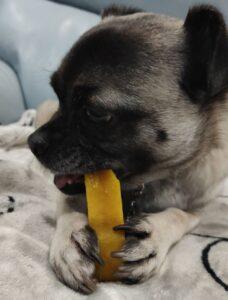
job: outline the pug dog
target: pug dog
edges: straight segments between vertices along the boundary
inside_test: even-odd
[[[227,94],[228,78],[228,38],[226,25],[222,15],[214,6],[200,5],[190,9],[184,22],[180,20],[166,16],[143,12],[132,8],[112,6],[104,10],[101,22],[84,34],[73,46],[51,78],[51,84],[59,99],[59,108],[50,121],[41,127],[28,138],[29,146],[39,161],[55,175],[54,183],[66,195],[59,201],[57,226],[50,250],[50,262],[59,279],[75,290],[87,294],[95,291],[96,283],[94,277],[95,263],[102,263],[95,232],[89,227],[85,212],[73,210],[72,202],[85,199],[84,174],[103,169],[112,169],[121,182],[122,192],[126,199],[134,199],[136,213],[129,214],[124,224],[119,224],[113,229],[125,231],[127,237],[123,248],[111,255],[122,259],[123,263],[116,274],[117,278],[124,283],[133,284],[145,281],[158,272],[170,248],[199,223],[202,207],[217,196],[222,180],[228,175],[228,98]]]

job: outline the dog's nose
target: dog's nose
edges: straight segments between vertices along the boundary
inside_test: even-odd
[[[28,139],[28,144],[31,150],[34,154],[34,155],[38,156],[43,154],[47,149],[48,148],[48,144],[47,140],[43,134],[34,132],[36,133],[31,134]]]

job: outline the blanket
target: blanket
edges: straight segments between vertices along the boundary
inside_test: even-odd
[[[67,287],[57,279],[50,266],[48,260],[49,247],[55,227],[56,190],[52,182],[38,172],[33,163],[34,158],[30,151],[23,143],[23,138],[17,138],[30,134],[34,129],[29,121],[25,124],[22,122],[5,126],[0,126],[0,299],[8,300],[29,299],[43,299],[52,300],[65,299],[72,300],[95,299],[123,300],[127,299],[138,300],[154,300],[178,299],[193,300],[228,299],[228,181],[224,181],[223,188],[219,196],[204,209],[203,219],[198,227],[192,232],[187,235],[171,249],[159,273],[145,283],[129,286],[117,283],[99,283],[97,289],[94,294],[87,296],[81,295]],[[12,176],[17,180],[12,185]]]

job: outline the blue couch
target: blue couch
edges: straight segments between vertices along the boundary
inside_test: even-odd
[[[81,34],[91,27],[98,23],[100,18],[98,14],[102,8],[114,2],[120,4],[128,4],[140,7],[144,9],[160,13],[164,13],[180,17],[184,17],[189,6],[199,0],[136,0],[132,1],[128,0],[58,0],[54,1],[42,0],[0,0],[0,122],[4,124],[17,120],[24,109],[29,108],[35,108],[40,103],[48,98],[56,99],[56,96],[49,85],[50,74],[54,71],[64,55]],[[220,0],[201,0],[200,2],[209,2],[216,5],[222,9],[224,13],[228,16],[228,1]]]

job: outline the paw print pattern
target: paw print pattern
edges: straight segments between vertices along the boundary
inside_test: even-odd
[[[15,199],[11,196],[0,196],[0,215],[2,215],[6,213],[10,213],[14,212],[15,206]]]

